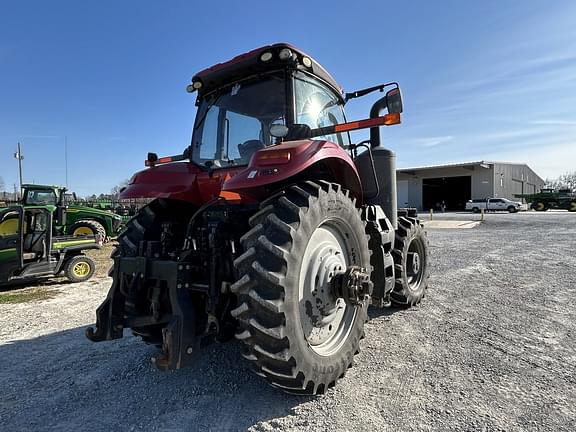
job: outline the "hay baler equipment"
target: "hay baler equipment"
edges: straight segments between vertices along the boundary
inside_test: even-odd
[[[134,175],[120,198],[155,198],[128,223],[114,254],[113,281],[107,298],[98,309],[96,327],[86,330],[91,341],[117,339],[127,327],[144,341],[161,348],[153,361],[159,369],[176,369],[190,364],[202,346],[214,341],[225,341],[234,336],[243,343],[243,354],[257,374],[274,386],[294,394],[321,394],[346,373],[358,351],[369,304],[384,308],[392,303],[405,307],[420,303],[428,285],[428,242],[414,210],[396,208],[395,155],[380,144],[380,127],[400,123],[402,101],[399,86],[394,82],[344,94],[334,79],[312,57],[285,43],[259,48],[196,74],[187,90],[196,93],[197,112],[190,146],[179,156],[160,157],[150,152],[145,162],[148,168]],[[386,90],[386,94],[373,105],[368,119],[346,122],[343,106],[351,99]],[[359,143],[350,141],[349,131],[370,128],[370,139]]]

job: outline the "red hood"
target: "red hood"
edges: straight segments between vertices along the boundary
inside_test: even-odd
[[[187,201],[199,205],[219,195],[223,183],[243,168],[237,168],[215,171],[210,177],[209,173],[188,162],[176,162],[149,168],[135,174],[128,185],[120,194],[120,199],[137,198],[169,198]]]

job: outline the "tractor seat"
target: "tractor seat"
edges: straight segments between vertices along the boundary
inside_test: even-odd
[[[44,255],[46,247],[45,244],[45,232],[32,232],[27,234],[24,238],[23,247],[23,259],[33,259],[39,256],[41,257]],[[31,258],[26,258],[26,256],[31,256]]]
[[[258,140],[248,140],[243,143],[238,145],[238,149],[242,164],[249,162],[252,155],[257,151],[262,149],[266,147],[262,141]]]

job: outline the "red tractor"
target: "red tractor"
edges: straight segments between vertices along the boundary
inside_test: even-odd
[[[86,335],[93,342],[121,338],[125,328],[162,351],[152,360],[159,369],[177,369],[190,364],[203,345],[236,337],[243,343],[244,355],[256,373],[274,386],[295,394],[318,394],[333,386],[351,366],[363,335],[369,304],[384,308],[392,304],[408,307],[421,301],[428,284],[428,241],[413,209],[396,209],[395,155],[380,145],[380,126],[400,123],[402,100],[397,82],[344,94],[334,79],[313,58],[288,44],[275,44],[248,52],[196,74],[186,90],[197,93],[197,112],[190,145],[180,156],[160,157],[150,152],[145,163],[149,168],[134,175],[120,198],[146,197],[155,199],[139,211],[119,237],[111,275],[114,279],[108,295],[97,311],[96,329],[89,328]],[[387,89],[386,94],[373,105],[369,119],[347,123],[343,108],[348,100]],[[348,131],[370,127],[370,140],[352,144]]]

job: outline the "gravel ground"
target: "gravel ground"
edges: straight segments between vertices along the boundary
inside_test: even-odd
[[[55,291],[53,298],[16,304],[0,304],[0,429],[8,431],[168,431],[303,430],[307,431],[444,430],[576,431],[576,302],[573,293],[576,287],[576,215],[562,212],[487,215],[486,222],[477,228],[429,230],[433,271],[428,295],[419,307],[408,310],[373,311],[356,365],[326,396],[297,398],[277,391],[249,372],[236,342],[208,347],[193,368],[167,373],[154,370],[148,361],[155,350],[132,337],[112,342],[93,344],[83,337],[84,328],[94,320],[94,310],[106,294],[109,282],[105,277],[82,284],[47,283],[44,289]],[[479,216],[444,214],[437,218],[473,219]]]

